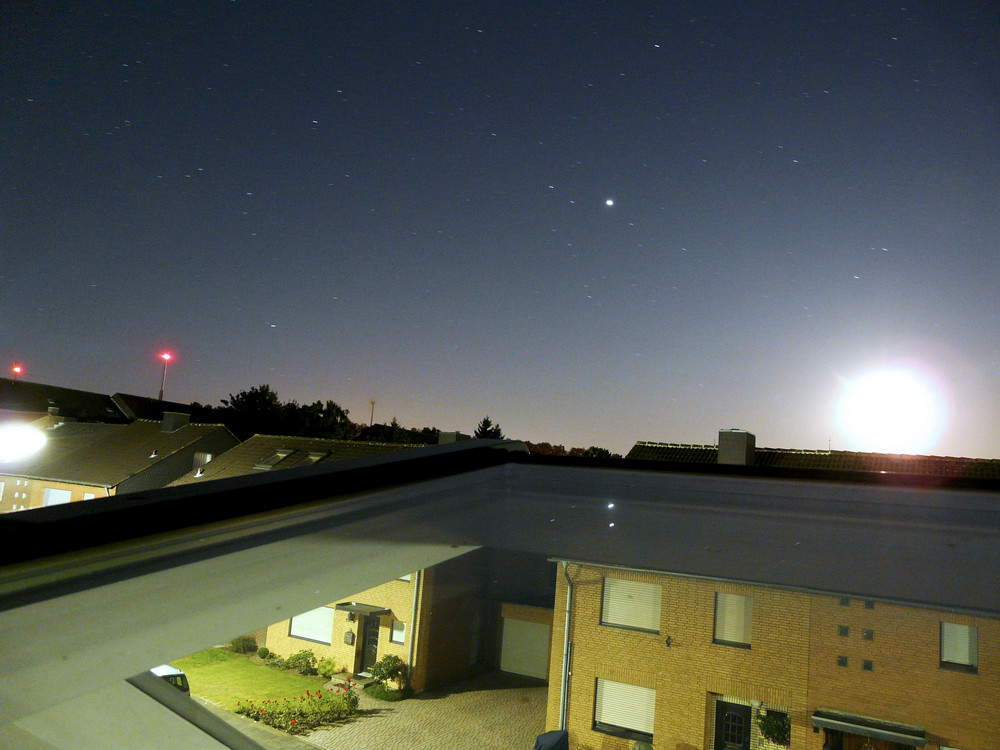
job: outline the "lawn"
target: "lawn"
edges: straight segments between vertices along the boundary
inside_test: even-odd
[[[184,671],[188,677],[192,694],[230,710],[235,710],[238,701],[288,698],[301,696],[308,690],[316,690],[326,682],[325,678],[317,676],[303,676],[295,672],[279,670],[254,662],[249,658],[223,649],[211,648],[171,662],[172,665]]]

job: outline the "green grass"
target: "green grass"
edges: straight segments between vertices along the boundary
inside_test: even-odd
[[[326,682],[326,678],[314,676],[303,676],[295,672],[287,672],[255,663],[245,656],[220,649],[211,648],[171,662],[175,666],[187,674],[192,694],[206,699],[229,710],[235,710],[238,701],[288,698],[301,696],[307,690],[315,690]]]

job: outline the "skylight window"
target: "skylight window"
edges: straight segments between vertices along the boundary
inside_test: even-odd
[[[278,449],[273,452],[256,463],[253,468],[257,470],[268,470],[272,468],[285,458],[291,455],[292,451],[287,449]]]

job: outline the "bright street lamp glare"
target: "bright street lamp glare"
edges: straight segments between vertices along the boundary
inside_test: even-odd
[[[871,372],[847,383],[838,406],[837,420],[841,430],[856,450],[892,453],[924,453],[932,448],[940,436],[944,421],[944,410],[941,397],[928,381],[912,370],[901,368]]]
[[[172,359],[172,354],[166,352],[159,355],[164,361],[168,361]]]
[[[0,462],[17,461],[28,457],[38,452],[46,444],[46,437],[40,430],[23,424],[13,424],[0,427]]]

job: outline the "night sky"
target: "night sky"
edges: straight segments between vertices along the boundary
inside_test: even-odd
[[[749,428],[762,446],[815,449],[856,447],[838,423],[837,402],[846,384],[879,367],[910,367],[941,403],[947,419],[923,453],[1000,457],[1000,11],[996,2],[478,2],[12,2],[0,7],[3,111],[0,144],[0,358],[23,364],[29,380],[89,390],[157,395],[163,349],[176,353],[167,371],[166,399],[215,403],[240,389],[268,382],[283,400],[334,400],[367,423],[372,398],[377,421],[469,431],[488,413],[510,437],[625,452],[635,440],[714,443],[719,428]]]

